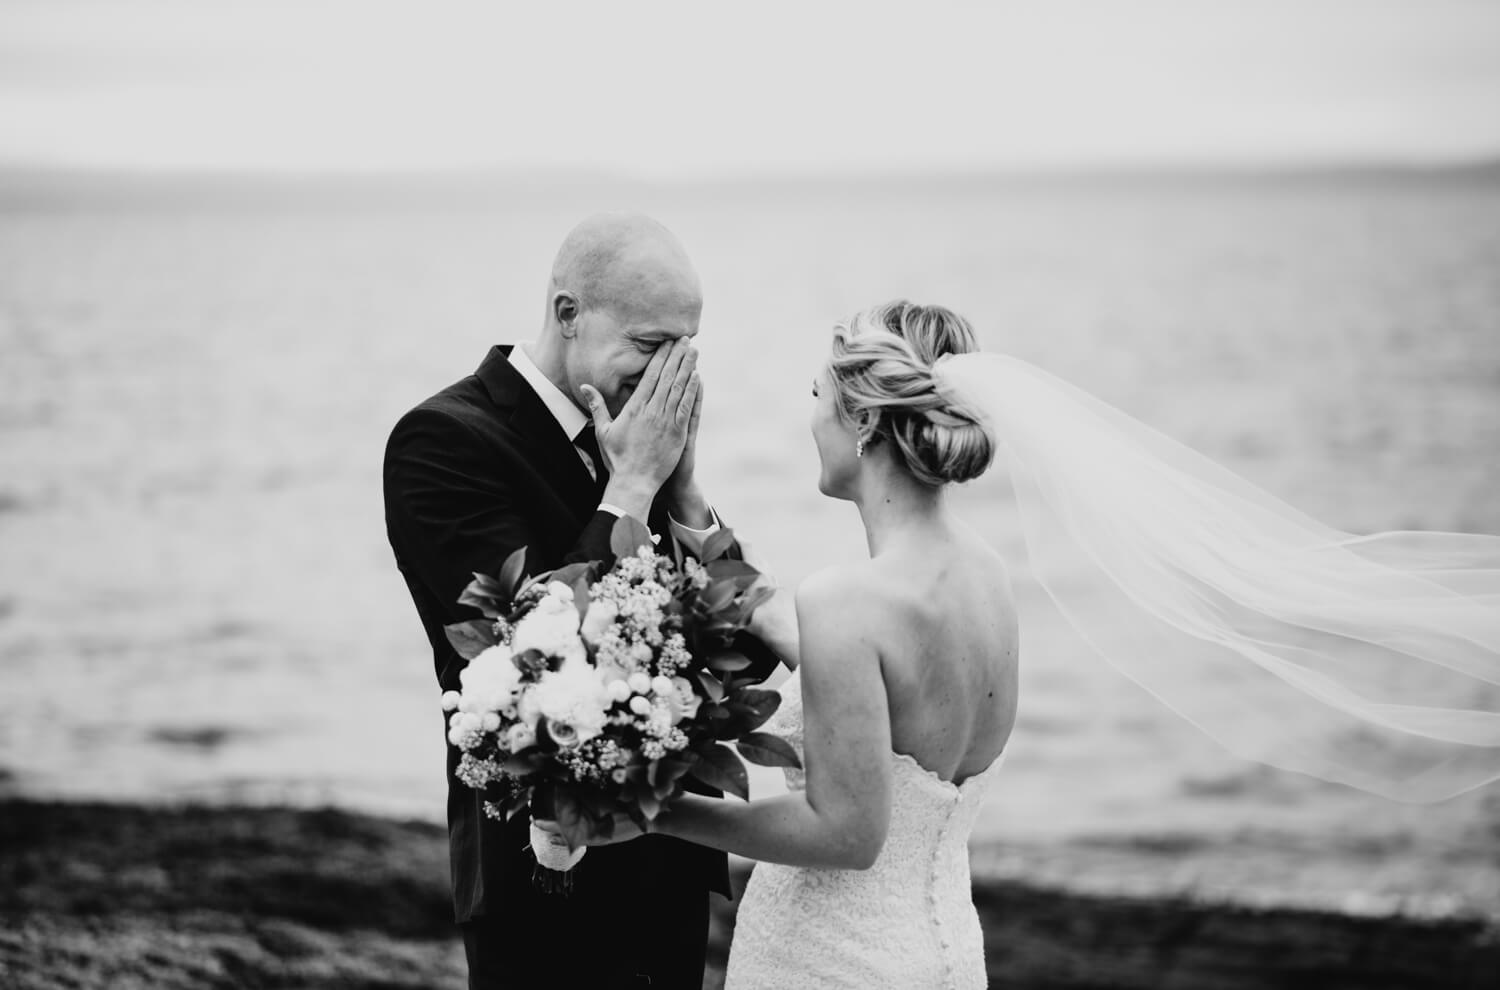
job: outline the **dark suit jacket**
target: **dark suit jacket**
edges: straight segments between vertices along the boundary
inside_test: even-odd
[[[439,690],[457,690],[464,662],[447,642],[442,626],[479,615],[456,601],[475,571],[495,575],[510,552],[525,545],[527,573],[535,574],[573,561],[610,558],[609,538],[617,517],[597,508],[602,492],[547,407],[509,362],[509,347],[493,347],[475,373],[438,393],[403,416],[389,438],[384,465],[384,488],[388,537],[432,647]],[[453,777],[460,752],[450,745],[448,751],[448,813],[454,910],[458,922],[482,915],[513,885],[530,884],[534,860],[526,850],[529,822],[524,814],[503,825],[484,816],[482,795]],[[629,843],[591,849],[577,880],[635,875],[638,867],[649,875],[697,878],[699,891],[710,889],[729,895],[726,859],[721,853],[666,837],[648,836]],[[667,534],[666,509],[658,501],[648,522],[653,532]],[[745,644],[766,674],[776,659],[756,644]]]

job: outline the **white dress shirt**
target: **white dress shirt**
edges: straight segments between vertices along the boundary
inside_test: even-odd
[[[589,455],[577,445],[577,437],[589,423],[591,419],[535,365],[526,350],[526,344],[518,344],[510,351],[509,362],[537,394],[563,431],[574,443],[574,448],[591,476],[597,479],[598,472]],[[696,555],[701,553],[704,541],[721,527],[717,516],[710,506],[711,525],[704,530],[693,529],[668,516],[670,532],[682,547]],[[627,514],[623,510],[611,504],[601,502],[598,508],[618,516]]]

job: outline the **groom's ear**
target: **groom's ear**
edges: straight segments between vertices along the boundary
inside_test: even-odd
[[[579,307],[578,300],[570,292],[560,291],[553,296],[553,314],[559,325],[564,337],[570,339],[576,335],[576,321],[579,314]]]

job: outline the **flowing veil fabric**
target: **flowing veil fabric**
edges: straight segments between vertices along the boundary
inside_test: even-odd
[[[933,369],[940,389],[989,423],[1008,459],[1031,568],[1073,628],[1103,657],[1187,720],[1240,756],[1412,803],[1442,800],[1500,778],[1500,536],[1398,531],[1358,537],[1320,524],[1210,460],[1024,361],[1003,355],[976,353],[942,358]]]

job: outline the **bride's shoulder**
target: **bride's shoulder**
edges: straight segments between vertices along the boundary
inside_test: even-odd
[[[799,623],[805,625],[809,622],[830,622],[852,630],[887,612],[892,603],[888,584],[880,580],[874,569],[866,562],[827,567],[808,576],[798,586],[795,597]]]
[[[878,671],[881,636],[880,625],[885,596],[866,568],[856,565],[841,565],[824,569],[810,575],[799,584],[795,597],[801,656],[801,670],[805,682],[809,676],[849,677],[859,670]]]

